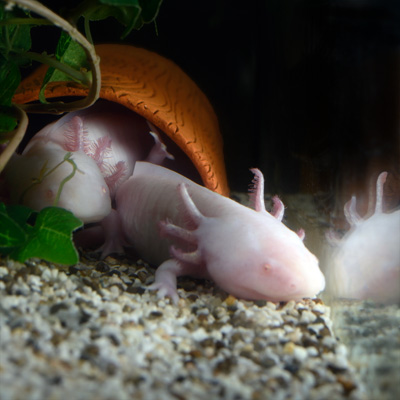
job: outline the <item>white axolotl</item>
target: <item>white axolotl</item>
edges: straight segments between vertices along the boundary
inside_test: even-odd
[[[356,210],[356,197],[354,196],[344,206],[345,215],[352,228],[338,243],[338,247],[333,256],[333,261],[329,275],[330,285],[334,295],[338,297],[364,300],[369,299],[386,303],[400,302],[400,210],[389,213],[383,213],[383,188],[388,172],[382,172],[377,179],[375,212],[367,218],[361,218]]]
[[[170,296],[174,302],[178,301],[176,277],[186,275],[202,278],[210,278],[220,287],[236,297],[252,300],[261,299],[276,301],[298,300],[305,297],[313,297],[324,289],[325,279],[319,267],[317,258],[303,245],[304,230],[297,234],[289,229],[281,222],[284,211],[283,203],[275,196],[272,215],[266,211],[263,197],[264,177],[258,169],[252,169],[255,176],[252,196],[254,201],[255,209],[249,208],[193,182],[183,176],[163,167],[145,162],[137,162],[132,176],[120,186],[116,195],[116,210],[113,216],[113,226],[118,229],[107,231],[112,242],[118,237],[126,244],[133,246],[139,255],[152,264],[158,265],[154,284],[149,287],[158,291],[159,297]]]
[[[29,142],[21,155],[15,155],[6,168],[5,174],[9,189],[11,203],[21,203],[38,211],[47,206],[57,205],[71,211],[85,223],[102,221],[110,212],[112,200],[119,185],[131,176],[136,160],[147,160],[154,163],[160,163],[166,158],[173,159],[160,139],[155,128],[142,117],[115,104],[101,101],[90,108],[69,113],[40,130]],[[61,182],[71,174],[73,175],[63,184],[61,193],[58,197]],[[71,153],[69,159],[73,162],[64,162],[67,153]]]

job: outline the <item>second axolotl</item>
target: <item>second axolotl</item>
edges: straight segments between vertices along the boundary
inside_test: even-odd
[[[384,303],[400,303],[400,209],[387,213],[383,211],[383,189],[387,176],[387,172],[383,172],[377,177],[375,208],[374,212],[362,218],[356,210],[356,197],[354,196],[344,205],[344,212],[347,220],[352,227],[342,239],[337,238],[333,232],[329,232],[328,239],[338,246],[333,253],[332,262],[328,271],[329,275],[329,286],[334,296],[341,298],[346,298],[364,300],[368,299]]]

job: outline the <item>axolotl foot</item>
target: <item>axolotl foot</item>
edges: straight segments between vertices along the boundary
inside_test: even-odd
[[[177,292],[177,276],[182,274],[182,268],[178,261],[173,259],[169,259],[161,264],[158,268],[155,275],[155,279],[154,283],[147,287],[148,290],[157,290],[157,297],[160,299],[166,297],[170,297],[175,305],[179,302],[179,296]]]
[[[156,270],[154,283],[147,287],[148,290],[157,290],[157,297],[160,299],[166,297],[170,297],[175,305],[178,304],[179,298],[177,291],[177,276],[188,276],[205,278],[209,276],[201,273],[202,269],[200,265],[185,263],[178,259],[171,258],[163,262]],[[171,249],[172,257],[175,253],[178,256],[187,254],[178,249]]]

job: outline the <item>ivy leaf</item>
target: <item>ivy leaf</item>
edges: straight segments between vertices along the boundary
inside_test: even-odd
[[[86,54],[82,47],[69,36],[66,32],[62,31],[56,50],[55,57],[57,60],[69,66],[78,71],[88,66]],[[39,98],[42,103],[46,103],[44,92],[47,85],[51,82],[70,81],[71,77],[59,70],[53,67],[49,67],[42,84],[39,95]]]
[[[21,78],[20,74],[19,69],[15,63],[11,61],[5,60],[0,54],[0,85],[1,89],[0,94],[0,105],[11,106],[12,102],[12,98],[20,82]]]
[[[0,203],[0,225],[2,228],[0,231],[0,253],[7,255],[20,246],[21,243],[25,243],[27,239],[27,235],[24,229],[20,226],[19,222],[13,219],[7,212],[5,205],[2,203]]]
[[[22,54],[31,48],[31,37],[30,32],[33,25],[29,24],[20,24],[22,25],[11,23],[14,19],[30,17],[30,13],[16,7],[10,10],[5,11],[5,3],[0,4],[0,49],[1,53],[8,60],[12,59],[19,67],[30,63],[30,60]]]
[[[72,232],[83,224],[78,218],[74,217],[72,213],[64,209],[56,207],[47,207],[38,214],[35,224],[30,235],[29,240],[16,254],[18,260],[23,261],[32,257],[38,257],[49,261],[68,265],[72,265],[78,262],[78,254],[72,242]]]
[[[8,205],[10,206],[6,206],[5,210],[10,218],[11,218],[23,228],[27,223],[32,220],[33,221],[35,220],[38,214],[39,213],[33,210],[28,207],[20,205]]]
[[[17,118],[13,116],[14,114],[12,107],[2,106],[0,106],[0,144],[9,141],[9,137],[4,134],[12,131],[16,128],[17,124]]]
[[[109,0],[98,0],[94,2],[90,2],[89,6],[85,9],[82,15],[92,21],[98,21],[103,20],[109,17],[113,17],[117,20],[124,25],[129,24],[131,19],[136,19],[136,15],[140,15],[141,8],[138,0],[115,0],[117,1]]]
[[[0,253],[7,255],[16,260],[22,262],[32,257],[40,258],[52,262],[67,265],[77,264],[79,257],[72,240],[72,232],[82,226],[82,222],[70,212],[64,209],[57,207],[48,207],[43,209],[38,213],[24,206],[4,206],[4,204],[0,204],[0,225],[2,228],[0,232]]]
[[[17,120],[11,107],[12,98],[21,80],[19,67],[31,63],[22,53],[30,49],[31,45],[31,40],[30,33],[31,25],[17,25],[7,21],[15,17],[27,16],[24,11],[15,9],[5,12],[5,4],[0,4],[0,98],[0,132],[9,132],[16,128]],[[0,142],[4,141],[0,134]]]
[[[156,18],[159,12],[160,7],[162,3],[162,0],[140,0],[140,2],[142,9],[142,18],[144,23],[149,23],[153,22]]]
[[[126,37],[133,29],[139,30],[145,23],[153,22],[158,14],[161,4],[163,0],[88,0],[85,2],[81,3],[76,14],[79,16],[83,16],[90,21],[98,21],[103,20],[109,17],[113,17],[120,23],[125,26],[125,28],[121,36],[122,39]]]
[[[12,98],[21,80],[19,69],[13,61],[8,61],[0,55],[0,128],[0,132],[9,132],[16,128],[17,120],[11,107]],[[0,142],[1,140],[1,134],[0,136]]]

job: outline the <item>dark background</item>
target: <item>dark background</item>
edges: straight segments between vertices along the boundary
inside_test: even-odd
[[[124,41],[159,53],[175,61],[205,92],[215,109],[224,139],[226,163],[229,183],[233,190],[245,191],[251,178],[249,167],[259,167],[266,176],[266,191],[274,193],[325,193],[329,196],[348,199],[349,193],[365,190],[370,177],[374,177],[385,168],[394,177],[391,192],[400,191],[395,182],[399,179],[400,93],[400,0],[255,0],[244,1],[230,0],[218,0],[205,2],[184,0],[164,0],[157,21],[157,34],[154,24],[145,26],[139,31],[132,32]],[[112,19],[92,24],[95,43],[118,42],[122,27]]]

